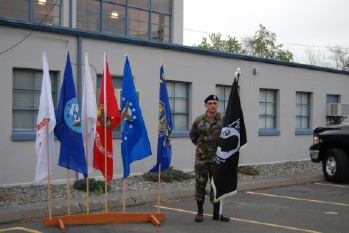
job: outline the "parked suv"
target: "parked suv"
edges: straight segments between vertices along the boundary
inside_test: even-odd
[[[347,180],[349,176],[349,125],[344,124],[338,125],[326,127],[319,127],[314,130],[313,137],[313,144],[309,150],[311,161],[317,163],[322,162],[322,166],[324,175],[326,180],[330,182],[339,183],[343,182]]]

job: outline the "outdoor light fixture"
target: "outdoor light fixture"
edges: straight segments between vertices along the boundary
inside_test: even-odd
[[[118,14],[117,11],[112,11],[111,16],[112,19],[117,19],[118,18]]]
[[[46,4],[46,0],[38,0],[38,4],[41,5],[45,5]]]

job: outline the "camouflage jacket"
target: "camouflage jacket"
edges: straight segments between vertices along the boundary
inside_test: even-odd
[[[215,162],[215,157],[218,144],[218,140],[221,130],[223,126],[223,122],[224,118],[222,114],[217,112],[217,116],[213,119],[206,116],[206,113],[197,117],[193,123],[190,132],[190,138],[194,145],[196,145],[196,155],[195,159],[201,161]]]

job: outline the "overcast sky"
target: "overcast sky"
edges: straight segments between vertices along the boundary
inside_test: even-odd
[[[349,48],[349,0],[244,0],[238,1],[234,0],[184,0],[184,45],[200,44],[203,37],[208,37],[209,33],[220,33],[225,36],[229,35],[236,38],[240,41],[241,37],[252,36],[259,28],[260,23],[268,30],[276,34],[276,41],[284,45],[283,48],[292,52],[296,61],[300,61],[305,58],[304,51],[306,47],[301,45],[317,46],[316,48],[322,51],[327,51],[326,46],[331,45],[338,45],[344,48]]]

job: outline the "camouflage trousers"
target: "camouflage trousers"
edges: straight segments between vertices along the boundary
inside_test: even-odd
[[[210,183],[213,176],[214,166],[215,162],[199,161],[195,161],[195,165],[194,169],[195,173],[195,180],[196,184],[195,189],[196,189],[195,194],[195,199],[198,201],[203,202],[205,201],[206,191],[207,182],[210,181]],[[209,191],[210,197],[210,202],[213,203],[214,198],[214,194],[211,184],[210,187],[210,193]]]

